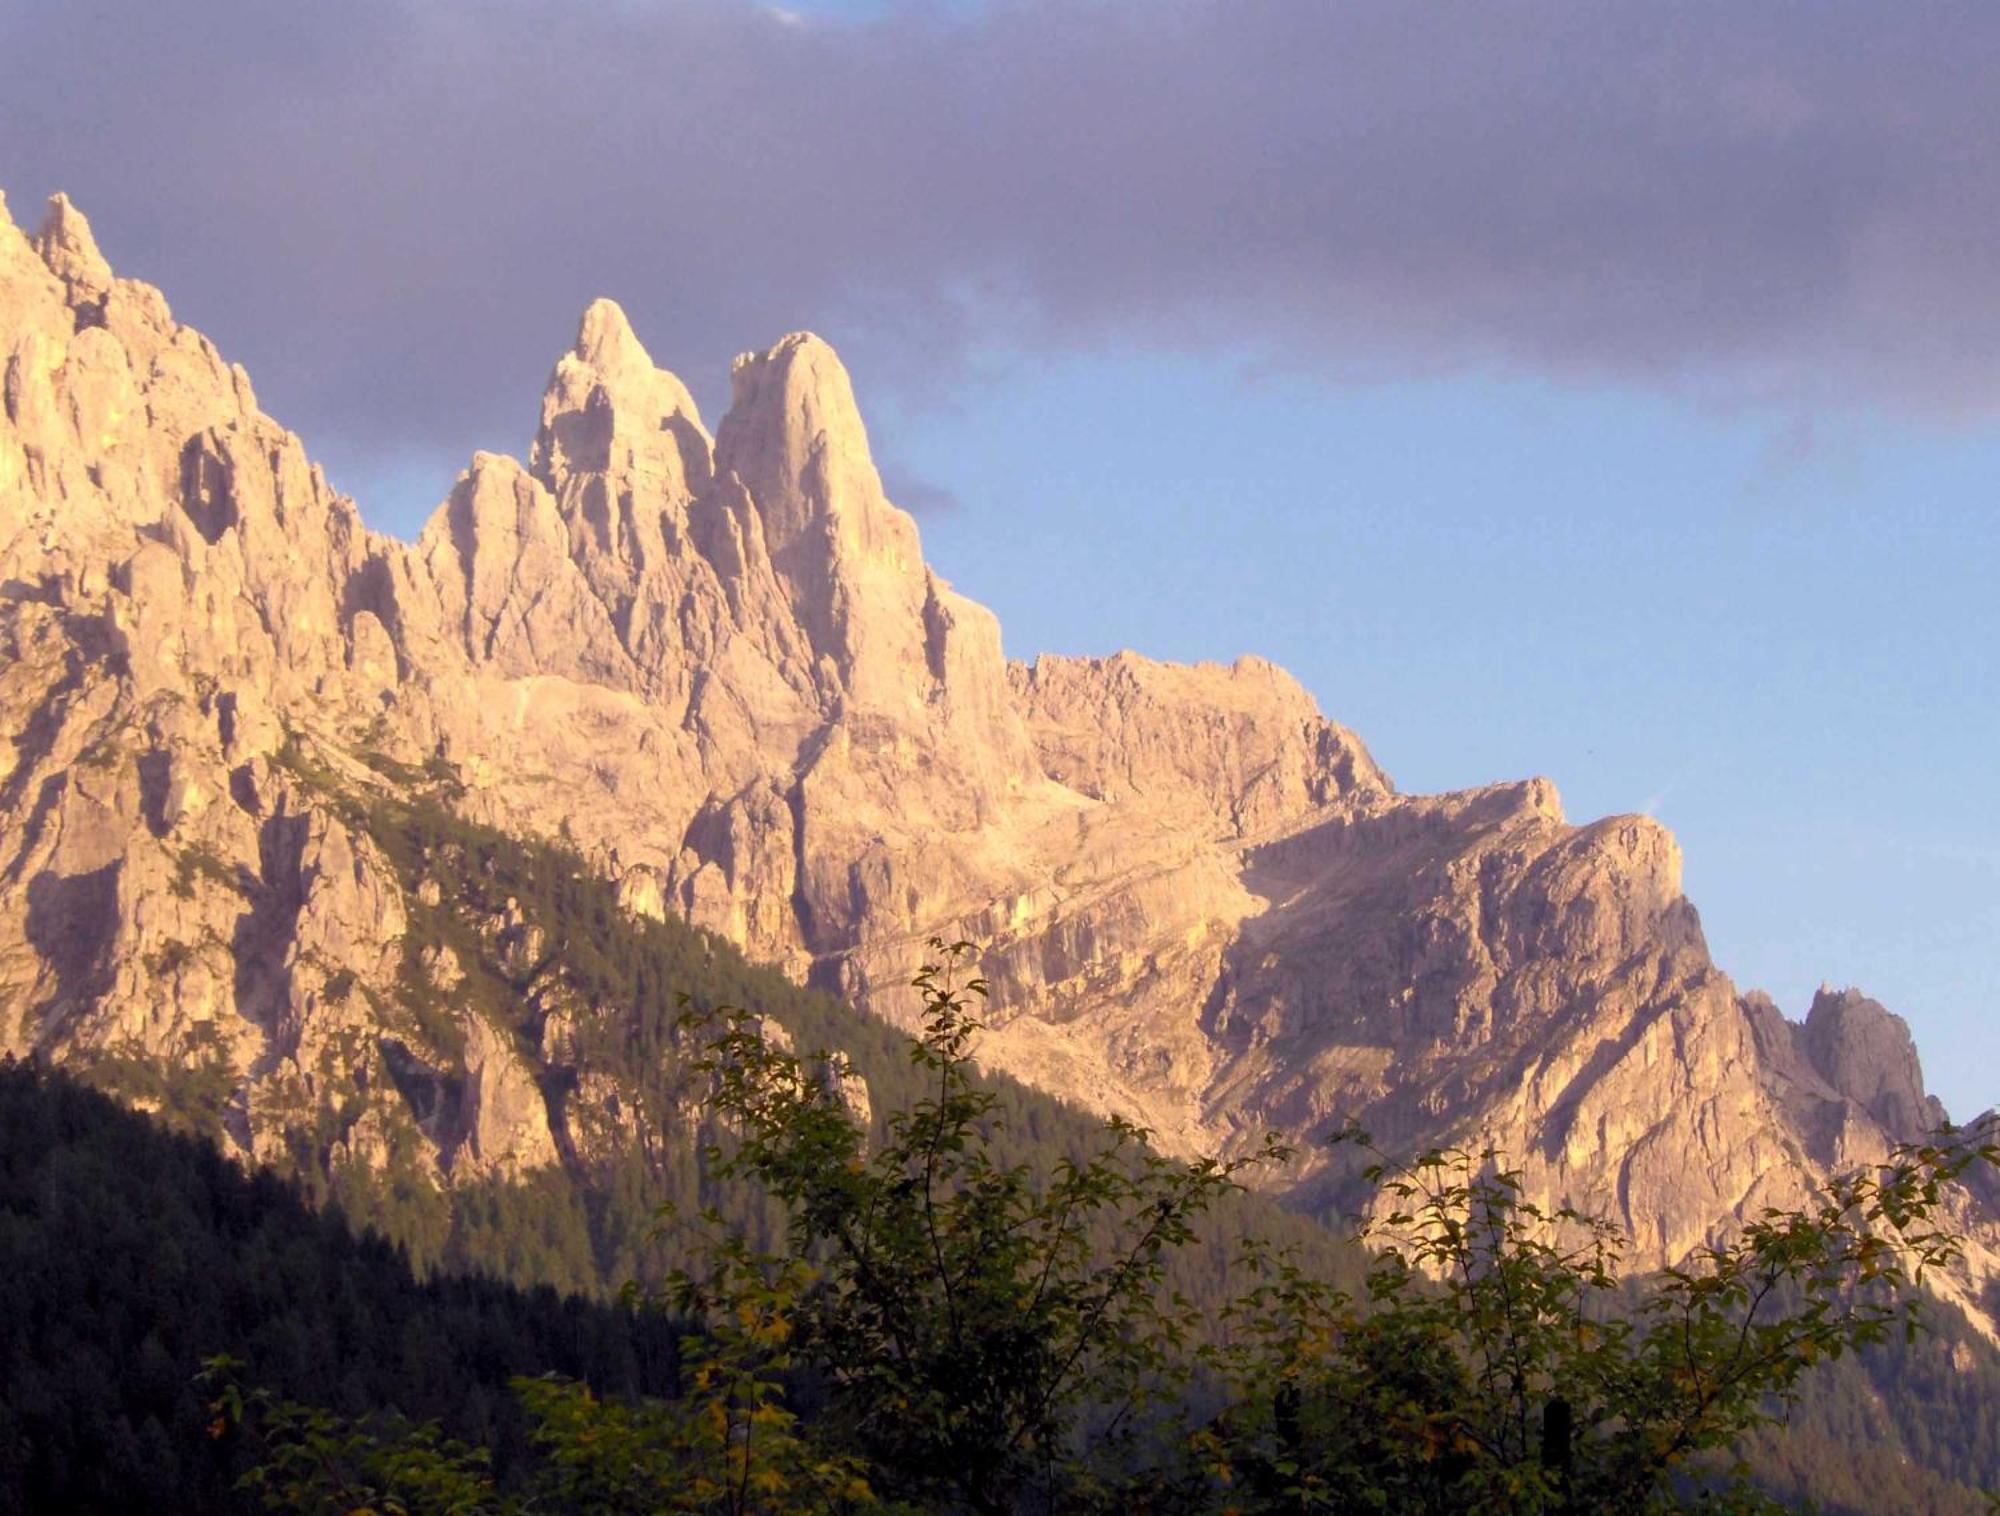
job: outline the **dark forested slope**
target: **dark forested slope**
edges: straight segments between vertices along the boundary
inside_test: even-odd
[[[0,1511],[203,1511],[224,1508],[242,1449],[208,1435],[209,1416],[195,1377],[204,1358],[226,1353],[243,1361],[246,1379],[353,1416],[392,1405],[508,1456],[520,1449],[520,1415],[505,1385],[510,1375],[562,1372],[619,1392],[668,1392],[674,1383],[674,1335],[668,1324],[541,1288],[524,1290],[477,1277],[418,1278],[397,1246],[354,1230],[336,1210],[315,1211],[271,1172],[247,1174],[204,1139],[172,1133],[58,1073],[0,1065],[0,1459]]]

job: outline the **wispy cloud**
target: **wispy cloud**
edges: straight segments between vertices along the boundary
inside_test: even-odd
[[[531,390],[590,295],[615,294],[659,353],[710,392],[729,352],[804,324],[828,332],[873,382],[916,393],[948,382],[981,344],[1254,350],[1276,364],[1360,378],[1480,365],[1683,390],[1795,412],[1852,406],[1964,419],[2000,410],[2000,7],[1826,0],[1411,6],[1398,0],[1001,0],[977,10],[908,3],[852,23],[720,0],[549,6],[537,0],[354,0],[336,7],[273,7],[262,1],[0,0],[0,178],[16,201],[63,186],[93,214],[122,267],[158,282],[253,369],[267,398],[291,423],[400,449],[511,441],[525,426]]]
[[[911,472],[899,464],[885,460],[880,464],[885,493],[895,504],[919,517],[945,515],[962,509],[963,502],[955,491]]]

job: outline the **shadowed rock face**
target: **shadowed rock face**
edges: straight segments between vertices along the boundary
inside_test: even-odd
[[[1005,662],[997,622],[925,566],[914,522],[885,497],[847,376],[830,346],[802,333],[736,362],[732,406],[711,438],[684,384],[654,365],[615,304],[594,302],[550,377],[528,461],[477,454],[414,545],[371,534],[206,338],[174,323],[159,292],[113,275],[78,211],[59,199],[32,240],[0,217],[0,1047],[57,1055],[114,1047],[171,1061],[219,1038],[240,1077],[237,1140],[258,1155],[283,1148],[301,1090],[355,1082],[405,1100],[443,1175],[522,1171],[576,1150],[588,1078],[560,1103],[561,1038],[547,1033],[541,1055],[471,1018],[452,1067],[426,1061],[377,1023],[364,987],[394,980],[413,907],[377,846],[278,762],[289,732],[331,764],[452,765],[474,819],[579,844],[636,912],[675,912],[895,1020],[914,1012],[908,981],[933,934],[975,941],[994,990],[987,1060],[1085,1106],[1140,1118],[1176,1151],[1245,1146],[1273,1127],[1299,1138],[1357,1116],[1389,1146],[1490,1141],[1525,1163],[1535,1190],[1620,1217],[1655,1262],[1936,1120],[1904,1024],[1859,994],[1822,995],[1800,1027],[1711,964],[1670,835],[1643,816],[1570,825],[1546,780],[1409,798],[1291,677],[1262,660],[1178,668],[1134,656]],[[1338,1181],[1315,1153],[1281,1181],[1310,1198]],[[380,1156],[380,1121],[344,1135],[350,1156]],[[455,967],[431,954],[422,970],[448,996]]]

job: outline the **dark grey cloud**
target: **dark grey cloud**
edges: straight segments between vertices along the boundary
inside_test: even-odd
[[[1401,0],[1004,0],[969,11],[911,4],[870,23],[794,22],[775,9],[721,0],[345,0],[334,6],[247,0],[0,0],[0,178],[22,220],[49,189],[69,189],[121,269],[152,279],[253,371],[267,404],[326,450],[420,451],[517,442],[541,377],[589,296],[620,298],[652,347],[713,399],[729,353],[805,325],[833,337],[870,385],[921,399],[988,347],[1216,350],[1357,378],[1478,366],[1618,381],[1791,408],[1864,407],[1976,420],[2000,407],[2000,7],[1844,0],[1413,4]]]
[[[963,508],[963,501],[956,491],[912,471],[892,459],[878,459],[885,493],[895,504],[919,517],[934,517],[957,512]]]

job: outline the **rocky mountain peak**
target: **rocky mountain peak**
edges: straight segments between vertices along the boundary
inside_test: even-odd
[[[558,363],[556,376],[562,375],[566,364],[583,369],[614,411],[633,411],[633,421],[663,426],[674,420],[683,420],[705,434],[696,404],[684,383],[674,374],[658,367],[635,333],[621,306],[607,298],[598,298],[584,309],[571,353]]]
[[[710,443],[691,393],[677,376],[656,366],[617,302],[599,297],[583,311],[573,348],[558,360],[545,389],[540,425],[531,454],[533,470],[557,495],[570,475],[634,468],[671,482],[684,495],[708,471]]]
[[[39,256],[34,251],[33,244],[14,223],[4,191],[0,191],[0,258],[14,259],[24,250],[39,261]]]
[[[650,371],[654,365],[634,332],[624,311],[617,302],[606,297],[600,297],[591,301],[580,317],[578,334],[572,350],[575,357],[604,373],[616,373],[638,368]]]
[[[848,375],[831,345],[804,332],[790,334],[762,353],[741,355],[732,366],[732,404],[716,433],[717,472],[734,476],[756,503],[764,542],[803,631],[853,703],[896,711],[922,701],[937,659],[926,657],[924,606],[932,598],[915,522],[887,501]]]
[[[64,282],[74,296],[99,297],[109,290],[113,281],[111,268],[99,249],[87,219],[69,200],[65,194],[58,192],[49,198],[44,217],[34,239],[35,248],[52,273]]]
[[[1824,984],[1815,996],[1800,1033],[1801,1045],[1818,1073],[1837,1093],[1860,1104],[1889,1132],[1901,1140],[1915,1140],[1944,1122],[1946,1113],[1938,1101],[1926,1093],[1918,1054],[1906,1021],[1855,988],[1839,990]]]
[[[831,345],[807,331],[788,334],[765,352],[740,354],[732,363],[732,402],[718,434],[718,461],[740,477],[761,506],[767,538],[775,555],[782,556],[802,538],[826,532],[868,534],[883,502],[866,432],[847,372]]]

